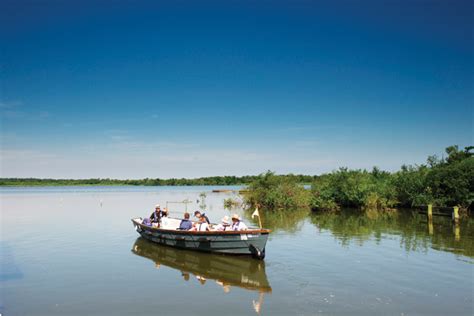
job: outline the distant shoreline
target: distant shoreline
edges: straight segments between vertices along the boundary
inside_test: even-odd
[[[162,179],[158,178],[154,179],[149,178],[133,180],[133,179],[122,180],[116,179],[46,179],[36,178],[0,178],[0,187],[37,186],[188,186],[231,185],[246,185],[256,180],[259,176],[215,176],[211,177],[204,177],[191,179],[181,178]],[[300,175],[290,175],[283,176],[295,179],[299,183],[310,183],[318,176]]]
[[[52,183],[54,184],[0,184],[0,187],[56,187],[69,186],[74,187],[72,186],[79,187],[108,187],[112,186],[117,187],[167,187],[165,186],[172,187],[180,187],[203,186],[242,186],[248,184],[190,184],[158,185],[132,184],[74,184],[58,184]]]

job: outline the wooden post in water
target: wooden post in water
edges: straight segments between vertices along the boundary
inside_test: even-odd
[[[459,224],[459,208],[460,207],[456,206],[452,208],[454,209],[453,210],[452,219],[454,223],[455,224]]]
[[[428,227],[429,235],[433,235],[433,231],[434,231],[433,227],[433,223],[432,221],[428,221]]]
[[[456,224],[454,224],[453,227],[453,229],[455,237],[455,241],[460,241],[460,226]]]
[[[427,213],[428,221],[431,222],[432,220],[433,215],[432,212],[432,204],[428,204],[428,208]]]

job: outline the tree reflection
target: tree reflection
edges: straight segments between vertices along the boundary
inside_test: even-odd
[[[309,217],[310,212],[308,209],[290,210],[275,210],[271,211],[263,209],[259,211],[261,218],[262,224],[264,228],[272,229],[274,231],[283,231],[293,233],[298,232],[301,228],[303,224],[305,219]],[[255,209],[249,209],[245,211],[246,218],[252,221],[255,226],[258,226],[258,218],[252,219],[251,215]]]
[[[344,210],[344,212],[336,213],[314,213],[310,215],[310,221],[320,230],[329,230],[342,245],[349,246],[352,242],[361,245],[368,240],[375,240],[378,244],[382,239],[383,235],[400,235],[400,246],[407,251],[427,251],[431,248],[446,251],[465,256],[474,257],[474,220],[466,219],[457,226],[453,226],[449,218],[435,218],[431,226],[425,216],[409,210],[401,210],[397,212],[384,212],[375,214],[352,210]]]

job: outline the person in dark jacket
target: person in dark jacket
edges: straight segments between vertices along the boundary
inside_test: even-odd
[[[210,224],[210,220],[209,219],[206,215],[205,213],[202,213],[198,210],[197,209],[194,213],[194,216],[198,218],[200,220],[201,217],[204,217],[207,223]]]
[[[186,212],[184,214],[184,218],[180,223],[179,230],[189,230],[193,227],[193,223],[189,220],[190,216],[190,214]]]
[[[167,212],[161,210],[161,208],[159,204],[158,203],[155,207],[155,211],[150,215],[150,219],[152,223],[160,223],[162,217],[167,216]]]

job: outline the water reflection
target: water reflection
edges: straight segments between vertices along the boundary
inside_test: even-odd
[[[309,220],[320,230],[330,230],[334,237],[340,241],[342,245],[347,246],[352,242],[362,245],[365,241],[374,239],[379,243],[382,239],[384,234],[399,235],[401,247],[408,251],[425,251],[430,248],[449,252],[470,257],[474,257],[474,221],[471,219],[465,219],[458,225],[453,225],[449,219],[443,217],[439,218],[434,218],[432,222],[428,222],[425,216],[409,210],[401,210],[396,212],[376,214],[377,215],[351,210],[345,210],[338,214],[326,213],[312,213]]]
[[[293,233],[300,231],[306,219],[309,218],[311,223],[321,230],[329,230],[335,238],[339,240],[343,246],[349,246],[351,242],[362,245],[369,240],[375,240],[379,244],[382,240],[384,235],[398,235],[400,239],[400,245],[407,251],[426,251],[431,248],[474,258],[474,219],[465,217],[458,225],[453,225],[449,217],[434,217],[432,222],[427,221],[426,216],[415,211],[404,209],[391,212],[365,212],[353,209],[345,209],[337,213],[320,213],[303,210],[267,211],[261,209],[260,213],[263,226],[274,231],[283,231]],[[257,219],[251,219],[252,209],[244,211],[247,218],[257,224]]]
[[[284,231],[292,233],[298,232],[304,224],[304,220],[310,215],[310,211],[306,209],[300,209],[298,210],[272,211],[260,210],[260,214],[263,227],[270,229],[274,231]],[[254,209],[250,209],[245,211],[246,218],[251,219],[251,214],[253,213]],[[255,226],[258,226],[258,219],[252,219]]]
[[[23,274],[19,266],[16,262],[13,252],[10,246],[6,242],[0,241],[0,282],[2,282],[10,280],[14,280],[23,278]]]
[[[211,280],[220,285],[225,293],[229,293],[233,287],[237,287],[260,293],[257,299],[252,302],[252,306],[257,313],[260,313],[265,293],[271,293],[272,289],[268,281],[265,270],[265,261],[244,257],[238,257],[196,252],[192,251],[177,249],[160,245],[154,244],[140,237],[135,242],[132,248],[132,252],[139,256],[147,258],[152,260],[158,268],[163,265],[180,271],[184,281],[189,281],[191,277],[196,278],[202,285],[206,285]]]

